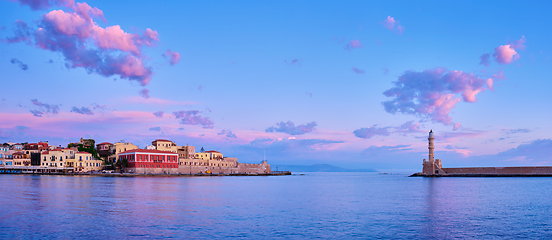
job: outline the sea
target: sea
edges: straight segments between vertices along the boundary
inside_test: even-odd
[[[408,174],[356,173],[294,173],[290,176],[179,177],[120,177],[0,175],[0,239],[227,239],[231,238],[256,239],[514,239],[520,238],[552,239],[552,177],[436,178],[408,177]]]

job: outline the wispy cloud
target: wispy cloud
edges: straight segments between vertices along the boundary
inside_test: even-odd
[[[156,111],[158,112],[154,112],[153,115],[154,115],[158,118],[162,118],[164,114],[164,111]]]
[[[153,127],[149,128],[149,131],[161,131],[161,128],[159,127]]]
[[[347,51],[351,51],[351,49],[359,48],[363,48],[363,45],[359,42],[361,41],[354,39],[356,40],[352,40],[344,46]]]
[[[13,64],[17,64],[20,69],[24,71],[27,71],[28,69],[28,65],[15,58],[13,58],[9,61]]]
[[[90,115],[94,115],[94,114],[89,108],[85,107],[78,108],[74,106],[73,106],[71,110],[71,112],[78,113],[76,114]]]
[[[45,112],[47,113],[58,114],[59,110],[59,105],[49,104],[41,102],[40,102],[36,99],[32,99],[31,101],[33,104],[34,105],[39,107],[44,110],[42,111],[31,111],[35,116],[40,115],[41,115]]]
[[[383,128],[379,128],[374,125],[374,126],[366,128],[361,128],[354,131],[353,130],[354,135],[360,138],[367,139],[371,138],[375,136],[388,136],[391,134],[390,133],[387,127]]]
[[[180,58],[180,54],[177,52],[171,51],[169,48],[162,56],[166,58],[172,66],[178,63]]]
[[[224,135],[229,138],[237,138],[237,136],[229,130],[223,130],[220,132],[216,134],[219,135]]]
[[[353,66],[352,71],[358,74],[363,74],[366,72],[363,70],[359,69],[355,67],[354,68]]]
[[[135,96],[130,96],[132,97],[127,97],[120,100],[117,100],[127,103],[146,104],[165,105],[196,105],[197,103],[198,102],[186,101],[176,101],[158,98],[151,97],[147,98]]]
[[[395,18],[390,16],[388,16],[382,23],[383,26],[388,29],[393,31],[397,31],[400,34],[402,34],[404,27],[400,25],[399,21],[395,20]]]
[[[484,54],[480,56],[480,62],[479,64],[486,66],[486,67],[490,65],[490,57],[491,55],[487,53],[488,54]]]
[[[279,132],[286,133],[290,135],[301,135],[303,134],[312,132],[317,125],[315,121],[306,124],[302,124],[297,126],[292,122],[291,121],[285,122],[281,122],[276,124],[276,127],[272,126],[265,130],[265,132]]]
[[[206,129],[212,129],[214,124],[208,117],[203,117],[199,114],[200,112],[196,110],[193,110],[189,111],[181,111],[173,112],[173,115],[178,119],[180,119],[180,123],[182,124],[189,125],[201,125]]]
[[[147,89],[141,89],[143,90],[139,91],[139,95],[144,98],[146,99],[150,98],[149,94],[149,90]]]

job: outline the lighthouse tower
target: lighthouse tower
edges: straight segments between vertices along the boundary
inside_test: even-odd
[[[423,168],[422,173],[426,175],[433,175],[444,174],[444,173],[441,166],[441,160],[439,159],[434,159],[434,140],[435,138],[432,129],[429,133],[428,142],[429,140],[428,150],[429,148],[429,156],[428,160],[424,159],[423,162]]]
[[[432,129],[429,133],[428,142],[429,140],[429,147],[428,145],[429,153],[429,161],[432,162],[434,161],[434,135],[432,131]]]

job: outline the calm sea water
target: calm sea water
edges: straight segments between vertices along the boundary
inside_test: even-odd
[[[294,239],[328,238],[347,239],[361,238],[427,239],[474,238],[482,239],[525,238],[552,238],[552,178],[408,178],[406,174],[386,175],[371,173],[307,173],[303,175],[268,177],[141,177],[132,178],[0,175],[0,238],[122,239],[135,238],[241,238],[260,239],[271,238]]]

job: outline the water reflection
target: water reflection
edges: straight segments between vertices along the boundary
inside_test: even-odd
[[[409,178],[404,175],[382,175],[366,173],[309,173],[304,176],[270,177],[221,177],[189,178],[154,177],[132,178],[0,175],[0,238],[131,238],[135,237],[162,238],[225,238],[230,237],[263,238],[273,237],[297,239],[312,238],[385,238],[502,238],[506,236],[544,238],[551,235],[549,216],[552,178],[501,178]]]

